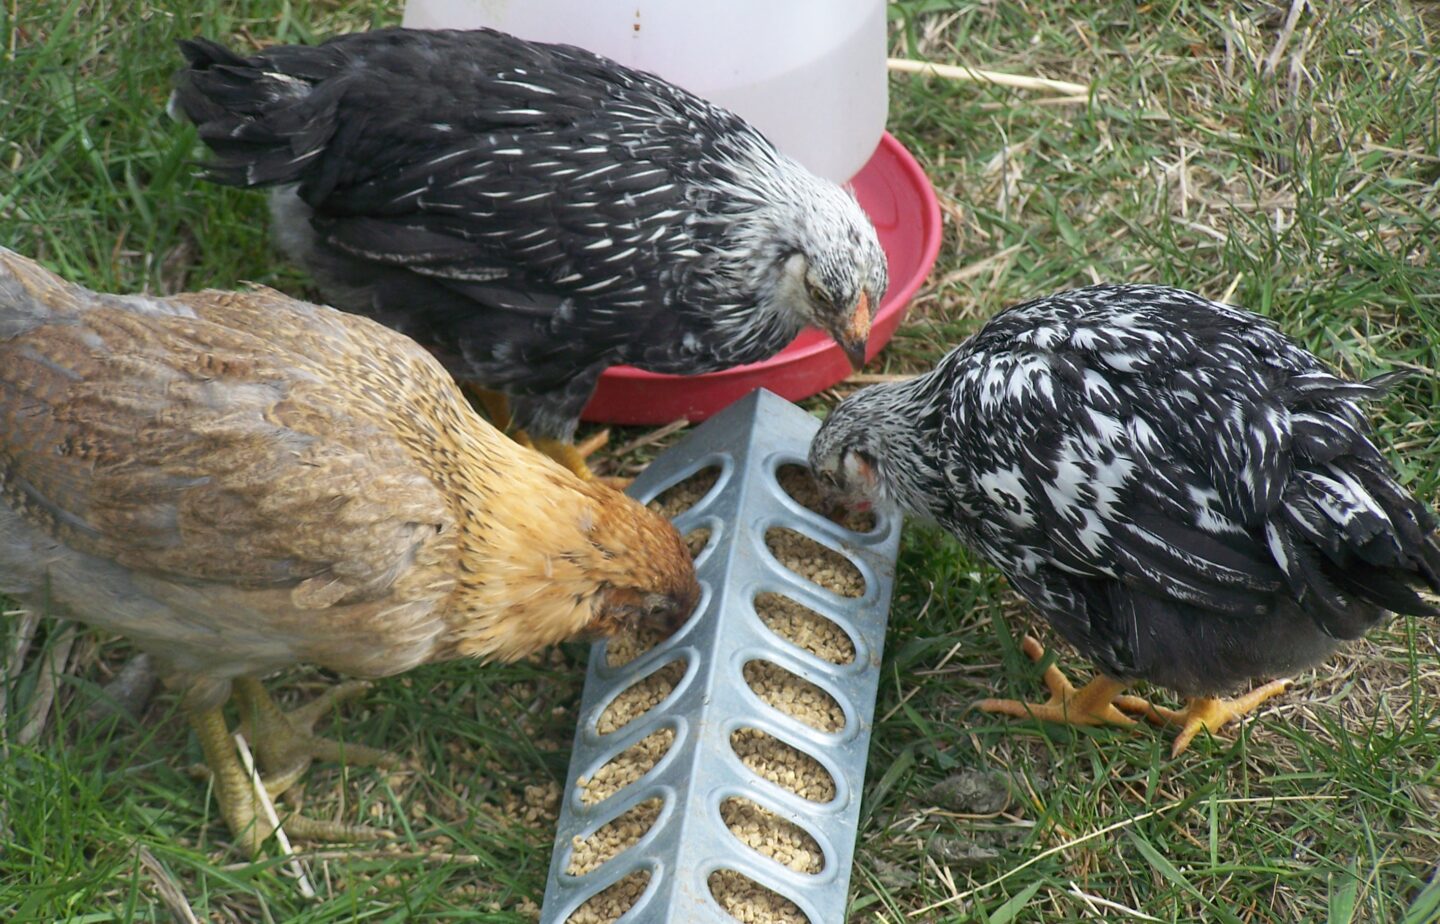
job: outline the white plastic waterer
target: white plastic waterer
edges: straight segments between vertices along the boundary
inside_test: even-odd
[[[655,73],[748,119],[785,152],[817,174],[836,182],[847,182],[867,162],[879,142],[888,112],[887,88],[885,0],[577,0],[408,0],[402,25],[415,28],[494,28],[526,39],[578,45],[635,68]]]

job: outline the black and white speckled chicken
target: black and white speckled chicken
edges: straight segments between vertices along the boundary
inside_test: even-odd
[[[1440,617],[1416,589],[1440,590],[1440,551],[1431,514],[1401,486],[1374,443],[1361,404],[1382,394],[1390,376],[1356,384],[1334,376],[1313,356],[1258,316],[1171,287],[1089,286],[1004,310],[921,378],[864,389],[835,408],[811,445],[811,464],[822,480],[845,495],[896,505],[913,515],[935,521],[988,558],[1063,637],[1098,665],[1102,673],[1078,693],[1053,666],[1045,675],[1053,697],[1045,705],[986,699],[985,710],[1079,724],[1130,723],[1130,713],[1182,726],[1173,751],[1179,754],[1202,727],[1214,731],[1284,688],[1278,680],[1232,702],[1213,698],[1255,679],[1276,677],[1320,662],[1344,640],[1358,638],[1392,612]],[[1137,679],[1176,689],[1190,700],[1184,711],[1170,711],[1119,693]],[[1044,649],[1027,638],[1026,652],[1038,660]]]
[[[660,79],[574,47],[527,42],[496,31],[387,30],[336,37],[318,46],[277,46],[245,59],[206,39],[181,43],[188,66],[179,72],[172,106],[194,122],[213,155],[208,177],[233,186],[273,186],[272,217],[281,247],[310,270],[328,300],[406,333],[433,350],[457,377],[509,395],[514,422],[548,452],[584,471],[568,440],[604,368],[625,362],[653,372],[690,375],[761,360],[779,351],[808,323],[831,333],[857,366],[864,362],[871,315],[887,285],[886,261],[873,228],[852,196],[781,154],[744,120]]]

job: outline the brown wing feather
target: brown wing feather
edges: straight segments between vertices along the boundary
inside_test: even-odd
[[[312,606],[364,599],[384,590],[411,559],[418,544],[452,524],[448,506],[395,436],[354,405],[366,403],[343,393],[334,370],[319,368],[312,357],[344,355],[317,342],[354,336],[326,310],[305,306],[305,318],[296,316],[296,302],[264,291],[245,293],[203,293],[169,301],[195,318],[168,316],[106,304],[76,313],[73,303],[58,307],[57,317],[0,343],[0,491],[23,515],[74,548],[139,570],[185,579],[253,587],[294,584],[296,603]],[[265,341],[244,329],[263,314]],[[350,352],[361,357],[377,353],[351,346]]]

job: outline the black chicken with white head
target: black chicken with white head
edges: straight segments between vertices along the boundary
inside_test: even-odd
[[[873,228],[853,197],[780,153],[744,120],[656,77],[574,47],[527,42],[497,31],[386,30],[337,37],[317,46],[276,46],[247,59],[203,38],[181,43],[188,66],[179,72],[172,106],[194,122],[213,155],[208,178],[232,186],[272,186],[272,218],[281,247],[310,270],[328,300],[402,331],[432,349],[458,378],[508,394],[515,423],[548,452],[580,471],[586,468],[568,441],[603,369],[624,362],[658,373],[697,374],[761,360],[779,351],[807,324],[833,336],[857,367],[864,362],[871,317],[887,285],[886,261]]]
[[[1401,486],[1374,443],[1361,403],[1380,395],[1391,376],[1360,383],[1344,381],[1258,316],[1170,287],[1131,285],[1088,287],[1033,301],[1002,312],[923,377],[861,390],[834,409],[811,446],[811,464],[822,481],[844,495],[885,503],[939,524],[989,559],[1064,638],[1099,665],[1101,674],[1078,693],[1053,666],[1046,674],[1050,702],[982,701],[985,710],[1079,724],[1130,723],[1132,713],[1183,726],[1173,749],[1180,754],[1202,727],[1214,731],[1285,687],[1279,680],[1231,702],[1213,698],[1255,679],[1273,677],[1316,664],[1345,640],[1358,638],[1392,612],[1440,617],[1416,588],[1440,591],[1440,551],[1431,514]],[[1129,682],[1142,679],[1178,690],[1190,703],[1178,713],[1120,693]],[[1026,652],[1038,660],[1044,649],[1027,638]]]

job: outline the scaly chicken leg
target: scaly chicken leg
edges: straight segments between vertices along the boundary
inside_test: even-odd
[[[1046,703],[1029,703],[1018,700],[988,698],[976,702],[974,707],[983,711],[1057,723],[1084,726],[1110,725],[1129,726],[1137,721],[1126,712],[1144,713],[1155,708],[1139,697],[1120,695],[1127,686],[1124,682],[1099,674],[1078,691],[1062,671],[1052,664],[1044,671],[1043,680],[1052,695]],[[1022,650],[1032,661],[1039,662],[1044,658],[1045,649],[1036,638],[1026,636],[1022,643]]]
[[[387,769],[398,767],[402,762],[398,756],[384,750],[356,744],[346,744],[312,734],[315,723],[339,703],[363,694],[371,686],[365,681],[346,682],[333,686],[307,704],[287,713],[280,710],[259,681],[249,676],[233,681],[236,700],[241,712],[242,727],[256,750],[257,760],[266,774],[265,783],[272,795],[283,793],[300,778],[313,760],[328,760]]]
[[[351,764],[393,767],[400,763],[395,754],[359,745],[345,745],[310,733],[314,723],[337,703],[362,693],[369,685],[362,682],[342,683],[304,706],[284,714],[254,678],[237,678],[234,682],[235,699],[242,713],[242,725],[256,752],[257,761],[266,772],[261,782],[272,801],[292,787],[314,759],[342,759]],[[190,721],[198,736],[207,766],[213,776],[216,799],[233,836],[252,855],[259,855],[273,828],[260,809],[251,781],[239,759],[221,707],[190,711]],[[282,819],[286,832],[290,837],[326,841],[370,840],[393,836],[391,832],[362,825],[316,820],[292,812]]]

